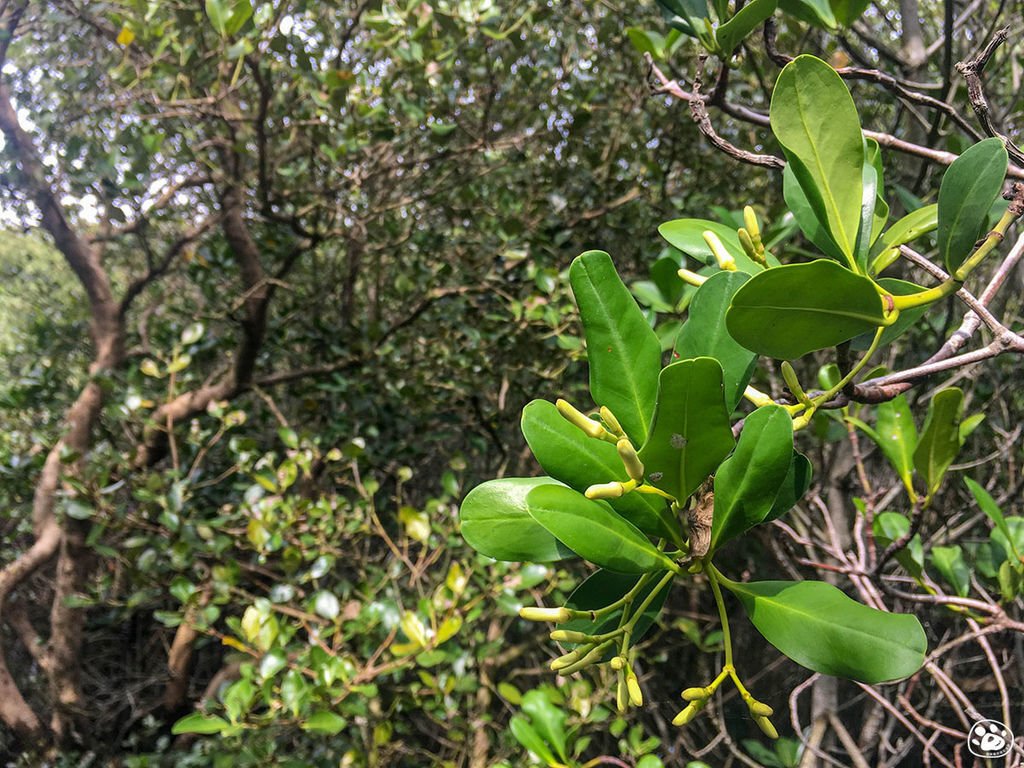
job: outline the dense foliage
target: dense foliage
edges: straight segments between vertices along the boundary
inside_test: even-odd
[[[845,763],[951,762],[975,719],[1019,723],[1021,571],[1017,302],[1013,212],[1000,197],[1004,180],[1024,177],[1011,123],[1018,107],[1008,44],[958,71],[1010,12],[997,3],[664,0],[658,4],[461,0],[410,2],[0,0],[0,185],[5,225],[0,250],[0,752],[12,765],[634,765],[798,764],[825,751]],[[545,604],[589,613],[628,593],[623,610],[564,624],[555,640],[596,645],[602,664],[549,677],[553,649],[519,610]],[[623,662],[587,638],[627,627]],[[590,486],[631,484],[654,492],[584,496]],[[847,634],[870,624],[877,645],[857,648]],[[552,401],[561,396],[583,410],[605,406],[602,422]],[[828,604],[828,621],[796,619]],[[990,343],[965,353],[982,325]],[[814,672],[805,675],[767,643]]]

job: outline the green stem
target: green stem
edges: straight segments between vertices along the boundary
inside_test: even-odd
[[[574,618],[588,618],[595,619],[606,615],[631,602],[643,587],[650,579],[652,574],[648,573],[641,576],[636,585],[627,592],[623,597],[608,605],[598,609],[590,610],[583,610],[573,609]]]
[[[933,303],[957,291],[970,274],[1003,239],[1004,234],[1017,217],[1011,207],[1003,215],[999,221],[983,242],[954,272],[948,279],[939,285],[924,291],[908,295],[895,295],[891,296],[895,309],[902,310],[922,306]]]
[[[733,654],[730,629],[726,610],[718,579],[723,578],[720,573],[708,559],[704,563],[718,610],[722,628],[725,653],[725,666],[727,670],[733,667]]]

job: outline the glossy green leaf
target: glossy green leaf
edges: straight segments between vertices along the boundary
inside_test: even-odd
[[[215,716],[208,716],[198,712],[194,712],[181,718],[175,722],[172,728],[172,735],[191,734],[209,735],[218,733],[230,727],[229,723],[221,717]]]
[[[832,238],[826,226],[819,219],[794,172],[791,165],[787,164],[783,171],[783,191],[784,199],[798,226],[805,237],[826,255],[842,263],[848,263],[848,259]]]
[[[537,461],[548,475],[582,493],[592,485],[630,479],[615,446],[609,442],[589,437],[559,414],[555,405],[547,401],[534,400],[523,409],[521,425],[522,431]],[[609,501],[613,509],[642,530],[652,535],[666,537],[678,543],[681,535],[680,527],[663,499],[649,494],[632,493]]]
[[[529,716],[534,729],[555,751],[562,761],[567,761],[567,735],[565,725],[566,716],[563,711],[554,705],[544,691],[538,690],[531,690],[524,695],[521,708]]]
[[[320,710],[312,714],[301,723],[302,730],[309,732],[331,735],[337,735],[346,726],[347,722],[344,718],[333,712],[324,710]]]
[[[829,4],[836,20],[842,27],[850,27],[865,11],[870,4],[870,0],[829,0]]]
[[[909,487],[914,464],[914,453],[918,444],[918,435],[915,423],[905,396],[900,395],[892,400],[879,404],[876,410],[876,424],[875,428],[876,442],[905,484]]]
[[[910,531],[910,520],[904,515],[894,512],[883,512],[875,516],[872,527],[877,551],[881,553],[893,542],[899,540]],[[905,547],[897,551],[894,556],[897,562],[914,578],[920,578],[923,572],[924,558],[922,541],[919,534],[915,534],[909,541]]]
[[[763,521],[769,522],[782,516],[796,505],[809,489],[813,476],[813,467],[807,457],[798,451],[794,451],[789,468],[770,511]]]
[[[212,27],[220,36],[224,36],[227,32],[227,25],[230,14],[230,12],[227,6],[229,0],[205,0],[205,11]]]
[[[1000,529],[993,530],[990,535],[990,542],[1003,551],[1004,559],[1012,557],[1014,553],[1024,553],[1024,517],[1018,516],[1009,516],[1005,518],[1006,528],[1006,534]]]
[[[622,573],[642,573],[673,568],[672,561],[655,547],[641,531],[617,514],[606,504],[588,499],[581,494],[565,486],[545,485],[534,488],[527,494],[526,503],[530,515],[552,535],[580,556],[596,565]]]
[[[923,664],[928,641],[916,616],[879,611],[854,601],[833,585],[816,581],[767,581],[746,583],[726,583],[727,587],[741,600],[753,624],[770,643],[792,660],[813,671],[872,684],[903,679],[915,673]]]
[[[958,545],[952,546],[934,546],[931,551],[931,561],[934,566],[960,597],[966,597],[970,590],[970,584],[971,570],[963,556],[962,548]]]
[[[863,139],[865,159],[862,174],[862,203],[859,229],[857,235],[854,256],[858,272],[866,275],[868,268],[874,233],[880,234],[888,218],[889,212],[888,206],[880,195],[883,190],[883,170],[877,143],[873,140]]]
[[[963,400],[963,392],[956,387],[943,390],[937,393],[930,402],[924,427],[919,441],[914,453],[914,466],[924,483],[928,496],[933,495],[938,489],[946,472],[959,452],[959,429]]]
[[[676,219],[661,224],[658,228],[658,232],[669,244],[706,265],[716,265],[716,258],[703,237],[703,231],[710,231],[717,235],[728,253],[732,256],[736,263],[738,271],[753,274],[763,271],[763,267],[747,256],[739,241],[736,229],[714,221],[699,219]]]
[[[800,20],[830,31],[835,31],[838,25],[828,0],[780,0],[779,7],[788,14]]]
[[[251,0],[234,0],[231,3],[231,12],[227,19],[225,26],[225,30],[228,35],[234,35],[239,31],[253,14],[253,9]]]
[[[726,330],[725,316],[734,295],[749,278],[745,273],[724,271],[713,275],[697,291],[689,306],[688,316],[676,341],[675,351],[680,359],[711,357],[719,361],[722,367],[726,406],[731,410],[735,408],[740,400],[754,370],[756,355],[738,344]]]
[[[999,138],[988,138],[972,146],[953,162],[944,174],[940,187],[937,206],[937,236],[939,251],[949,273],[952,274],[972,251],[991,210],[1001,191],[1008,164],[1007,150]]]
[[[723,462],[715,474],[714,485],[714,512],[711,537],[712,552],[726,542],[762,522],[769,513],[793,462],[793,438],[792,419],[786,409],[777,405],[768,405],[759,408],[746,417],[741,435],[733,455]]]
[[[718,466],[734,445],[728,410],[725,405],[722,368],[716,359],[704,357],[676,362],[662,370],[659,379],[657,406],[650,437],[639,453],[652,484],[682,501],[689,497]]]
[[[628,593],[636,584],[639,577],[601,569],[594,572],[573,591],[565,606],[579,610],[594,610],[614,603]],[[590,634],[601,634],[616,629],[619,625],[623,612],[621,608],[593,621],[589,619],[578,619],[563,623],[558,628]],[[633,643],[638,642],[652,627],[664,604],[670,589],[668,585],[655,596],[637,621],[631,636]],[[635,607],[643,602],[651,592],[659,579],[656,573],[634,598]],[[610,657],[615,651],[609,651]]]
[[[559,764],[551,749],[526,718],[520,715],[514,715],[509,722],[509,727],[513,735],[522,746],[551,767]]]
[[[591,394],[595,402],[611,409],[629,436],[639,445],[646,440],[657,393],[657,375],[661,368],[661,348],[659,340],[632,296],[620,279],[608,254],[601,251],[589,251],[576,258],[570,267],[570,282],[578,305],[587,343]]]
[[[864,145],[857,111],[848,89],[832,67],[813,56],[801,55],[785,66],[777,79],[771,102],[770,113],[771,128],[783,148],[796,176],[819,220],[825,223],[831,236],[852,266],[862,209],[863,185]]]
[[[995,527],[1003,536],[1009,545],[1014,556],[1019,558],[1019,554],[1016,550],[1015,544],[1002,510],[990,494],[979,484],[970,478],[965,477],[964,481],[981,510],[993,523]]]
[[[551,478],[506,478],[488,481],[476,487],[467,494],[460,507],[461,531],[463,537],[476,551],[498,560],[536,562],[549,562],[573,556],[572,552],[567,550],[542,526],[531,517],[526,507],[526,497],[533,489],[544,486],[564,487]]]
[[[745,5],[730,19],[716,30],[716,40],[723,55],[730,56],[739,45],[755,28],[761,24],[773,14],[778,4],[778,0],[753,0]]]
[[[780,359],[795,359],[815,350],[834,346],[886,323],[881,299],[870,279],[856,274],[832,261],[820,260],[809,263],[787,265],[768,270],[751,278],[735,295],[727,315],[727,328],[736,341],[751,351]]]

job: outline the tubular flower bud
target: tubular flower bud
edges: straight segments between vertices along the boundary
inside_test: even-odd
[[[805,392],[799,382],[795,371],[791,364],[787,361],[783,361],[781,365],[781,372],[787,386],[798,401],[806,405],[810,403],[810,399]]]
[[[597,484],[589,486],[586,490],[584,495],[589,499],[596,500],[618,498],[622,496],[625,490],[622,483],[618,482],[608,482],[610,483]]]
[[[623,437],[616,444],[617,450],[629,477],[636,482],[643,482],[644,476],[644,466],[639,457],[636,450],[628,438]]]
[[[616,694],[616,702],[617,710],[621,713],[625,713],[628,708],[627,698],[628,694],[625,681],[620,677],[617,683]]]
[[[595,438],[601,438],[605,431],[601,425],[578,410],[568,402],[559,398],[556,402],[556,408],[563,417],[582,431],[589,436]]]
[[[599,413],[602,420],[610,432],[617,436],[624,436],[624,431],[619,422],[610,409],[605,406],[601,406]]]
[[[551,670],[557,672],[576,663],[590,650],[591,646],[588,646],[576,649],[560,657],[553,660],[549,665]]]
[[[690,285],[697,287],[701,286],[708,278],[684,268],[677,271],[677,275],[685,282]]]
[[[572,618],[569,609],[564,607],[560,608],[536,607],[524,607],[519,610],[519,616],[523,619],[528,621],[560,623],[568,621]]]
[[[763,245],[759,226],[755,212],[750,205],[744,207],[743,214],[745,228],[749,236],[755,247],[759,252],[763,252]]]
[[[577,631],[563,630],[556,630],[550,633],[550,639],[558,642],[581,643],[593,642],[592,636]]]
[[[643,695],[637,678],[631,667],[626,669],[625,680],[630,702],[633,706],[638,707],[643,706]]]
[[[593,647],[584,656],[574,663],[557,670],[558,674],[564,676],[577,672],[599,662],[611,643],[611,640]]]
[[[701,234],[714,255],[720,269],[728,271],[735,271],[737,267],[734,258],[726,249],[717,235],[710,230],[706,230]]]
[[[758,255],[755,247],[747,229],[741,227],[737,231],[737,235],[744,252],[752,259],[757,259]]]
[[[778,733],[773,724],[764,716],[754,717],[755,722],[765,735],[772,739],[778,739]]]
[[[704,707],[704,701],[692,701],[689,705],[676,715],[672,722],[673,725],[680,726],[686,725],[693,720],[696,716]]]
[[[773,708],[766,704],[757,700],[751,699],[748,703],[749,710],[753,716],[766,718],[771,716],[774,712]]]
[[[682,698],[687,701],[701,701],[707,698],[708,693],[705,687],[691,687],[684,690],[681,695]]]

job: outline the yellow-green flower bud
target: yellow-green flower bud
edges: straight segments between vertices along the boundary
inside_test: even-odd
[[[763,245],[758,221],[754,209],[749,205],[744,207],[743,214],[744,222],[744,226],[754,244],[756,249],[760,251]]]
[[[607,641],[599,645],[592,647],[584,656],[577,661],[556,671],[560,675],[565,676],[569,675],[593,665],[599,662],[607,650],[612,641]]]
[[[764,716],[754,717],[755,722],[765,735],[771,739],[778,739],[778,733],[773,724]]]
[[[610,661],[610,665],[612,669],[617,671],[621,670],[625,667],[626,663],[626,659],[622,656],[614,656]]]
[[[627,699],[628,695],[625,680],[620,677],[617,682],[616,693],[616,702],[617,710],[621,713],[625,713],[628,708],[628,703]]]
[[[628,438],[623,437],[616,444],[617,450],[629,477],[636,482],[643,482],[644,476],[644,466],[639,457],[636,450]]]
[[[691,702],[688,706],[678,713],[672,721],[672,724],[676,726],[682,726],[686,725],[693,720],[700,711],[701,707],[699,707],[697,702]]]
[[[746,702],[751,713],[755,717],[761,717],[766,718],[771,716],[774,712],[772,707],[751,697],[748,697]]]
[[[557,658],[550,662],[549,667],[552,671],[558,672],[560,670],[570,666],[582,659],[585,654],[591,650],[592,646],[589,645],[584,647],[578,648]]]
[[[681,695],[682,699],[689,701],[701,701],[707,698],[708,694],[706,688],[700,687],[691,687],[684,690]]]
[[[710,230],[706,230],[701,234],[715,257],[720,269],[728,271],[735,271],[737,267],[734,258],[727,250],[717,235]]]
[[[589,499],[595,500],[619,498],[624,494],[624,487],[622,483],[618,482],[608,482],[610,483],[597,484],[589,486],[586,490],[584,495]]]
[[[697,287],[701,286],[708,278],[691,271],[684,268],[678,270],[677,275],[685,282],[690,285]]]
[[[756,260],[758,255],[755,247],[747,229],[741,227],[737,231],[737,235],[740,243],[745,253],[752,259]]]
[[[567,420],[583,431],[586,434],[591,437],[600,439],[605,432],[604,428],[601,424],[585,415],[569,403],[563,399],[556,400],[556,407],[559,413]]]
[[[608,430],[617,436],[624,436],[624,431],[619,422],[610,409],[605,406],[601,406],[599,413],[601,418]]]
[[[627,668],[625,675],[625,680],[631,704],[636,707],[643,706],[643,695],[637,678],[632,668]]]
[[[581,643],[593,642],[592,636],[586,634],[582,632],[566,630],[555,630],[550,633],[550,639],[558,642]]]
[[[781,365],[781,372],[786,385],[799,402],[809,405],[810,399],[800,384],[797,377],[795,370],[788,361],[783,361]]]
[[[528,621],[562,623],[568,621],[572,618],[571,613],[568,608],[528,607],[524,607],[519,610],[519,616],[523,619]]]

